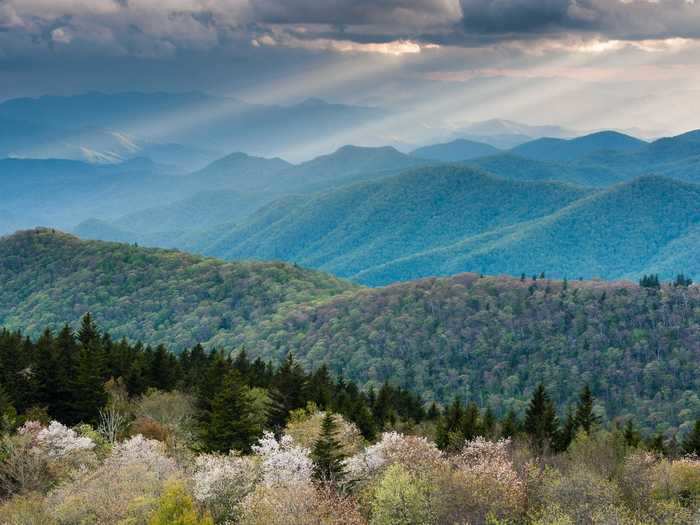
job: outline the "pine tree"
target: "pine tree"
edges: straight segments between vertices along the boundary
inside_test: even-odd
[[[462,441],[471,441],[481,434],[480,430],[479,409],[477,405],[473,402],[469,402],[466,407],[462,416],[459,426],[460,437]]]
[[[345,475],[344,460],[346,456],[343,452],[342,446],[338,441],[335,436],[337,432],[337,425],[332,414],[327,410],[322,422],[321,432],[319,437],[313,447],[311,455],[314,464],[313,469],[313,475],[314,479],[324,482],[339,483],[344,479]]]
[[[628,419],[626,423],[623,430],[623,435],[625,442],[628,446],[635,447],[639,446],[641,439],[641,434],[636,428],[632,419]]]
[[[291,353],[287,355],[284,362],[273,379],[270,394],[271,404],[269,416],[269,424],[276,429],[282,429],[286,423],[289,413],[293,410],[305,407],[308,400],[307,391],[308,388],[306,375],[300,365],[296,363]]]
[[[700,456],[700,419],[695,422],[693,430],[687,435],[682,444],[682,449],[685,454],[692,454]]]
[[[204,430],[203,440],[206,448],[213,451],[227,452],[233,449],[248,452],[252,444],[259,435],[260,431],[253,417],[252,401],[247,387],[237,371],[232,370],[226,376],[220,389],[212,401],[210,417]]]
[[[558,432],[556,440],[556,448],[557,452],[562,452],[566,451],[576,435],[577,427],[575,412],[569,406],[564,423],[560,431]]]
[[[501,436],[505,438],[512,438],[516,436],[520,431],[521,424],[513,410],[509,410],[502,422],[501,427]]]
[[[526,412],[524,424],[524,430],[529,435],[534,451],[539,454],[542,454],[548,449],[553,447],[553,441],[557,434],[558,426],[558,422],[554,405],[547,393],[543,384],[540,384],[535,390]]]
[[[593,413],[594,398],[588,385],[585,385],[580,394],[574,417],[575,429],[577,430],[581,429],[589,434],[594,425],[598,423],[601,419]]]
[[[10,431],[14,427],[16,415],[16,411],[13,405],[9,395],[4,386],[0,382],[0,436],[6,432]]]

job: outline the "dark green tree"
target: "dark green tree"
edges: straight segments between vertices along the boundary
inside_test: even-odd
[[[558,421],[554,405],[546,391],[543,384],[539,384],[533,394],[526,412],[524,424],[524,429],[530,438],[531,444],[536,453],[542,454],[548,450],[554,448],[554,439],[556,438],[558,429]]]
[[[293,410],[305,407],[308,400],[308,384],[307,377],[303,369],[294,359],[291,353],[289,353],[282,365],[273,378],[270,393],[271,403],[268,422],[272,428],[279,429],[283,428],[287,421],[289,413]]]
[[[574,416],[575,429],[577,430],[581,429],[588,433],[589,433],[594,426],[600,422],[600,418],[593,412],[594,404],[594,397],[588,385],[585,385],[580,394]]]
[[[692,454],[700,456],[700,419],[696,421],[692,431],[686,436],[682,443],[682,449],[685,454]]]
[[[252,402],[249,391],[238,372],[232,369],[225,377],[220,389],[213,399],[211,405],[211,412],[204,430],[203,437],[204,446],[209,450],[221,452],[227,452],[234,449],[245,452],[249,452],[253,442],[259,437],[260,431],[253,417]]]
[[[337,432],[337,425],[333,416],[328,410],[322,421],[321,432],[312,449],[311,455],[313,462],[313,475],[314,479],[324,482],[337,483],[342,482],[346,474],[344,464],[345,455],[342,449],[342,446],[335,436]]]

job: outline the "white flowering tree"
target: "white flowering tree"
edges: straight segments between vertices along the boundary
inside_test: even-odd
[[[313,465],[309,449],[298,446],[290,436],[285,435],[278,441],[272,432],[264,432],[263,436],[252,448],[254,453],[260,458],[263,482],[270,485],[299,482],[308,482],[311,478]]]
[[[233,523],[238,519],[241,504],[245,497],[253,491],[259,478],[259,467],[253,459],[246,457],[241,457],[233,453],[228,455],[210,454],[203,454],[197,457],[192,478],[193,486],[193,494],[196,500],[207,507],[211,512],[217,523]]]

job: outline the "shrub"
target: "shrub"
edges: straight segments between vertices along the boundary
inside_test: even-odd
[[[338,494],[324,487],[317,488],[309,482],[292,482],[280,485],[258,485],[255,490],[245,499],[240,523],[244,525],[306,525],[310,524],[329,525],[363,525],[365,521],[358,509],[356,503],[352,498]]]
[[[239,517],[241,504],[244,498],[253,491],[259,476],[259,468],[251,458],[246,458],[231,454],[227,456],[214,454],[202,454],[196,458],[195,468],[193,476],[193,492],[195,499],[209,509],[217,523],[230,523]]]
[[[407,436],[394,432],[383,433],[380,441],[345,461],[349,479],[360,480],[367,479],[375,475],[388,466],[395,464],[400,464],[411,470],[433,467],[443,460],[442,454],[434,443],[422,437],[414,436]]]
[[[31,494],[16,496],[12,498],[0,505],[0,522],[4,525],[56,525],[57,523],[46,511],[44,499],[40,494],[33,493]]]
[[[192,498],[187,492],[183,481],[170,481],[167,484],[164,492],[160,499],[156,508],[149,521],[149,525],[214,525],[212,518],[208,516],[200,516],[194,506]]]

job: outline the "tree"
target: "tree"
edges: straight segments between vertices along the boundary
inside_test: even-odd
[[[211,412],[208,419],[205,423],[203,439],[206,448],[213,451],[227,452],[233,449],[248,452],[252,444],[259,435],[260,431],[254,417],[254,410],[248,387],[244,384],[238,371],[232,370],[225,377],[220,390],[215,396],[211,404]]]
[[[180,481],[171,481],[166,486],[165,490],[158,503],[158,507],[155,510],[149,521],[149,525],[214,525],[213,519],[207,515],[200,517],[195,508],[194,503],[190,495],[186,491],[184,483]]]
[[[1,382],[0,385],[0,435],[10,430],[14,427],[16,415],[16,411],[10,399],[10,398]]]
[[[543,384],[539,384],[534,393],[527,409],[524,424],[524,430],[529,435],[533,448],[537,454],[541,454],[553,446],[553,441],[557,434],[558,426],[558,422],[554,405],[546,391]]]
[[[692,285],[693,284],[693,280],[691,278],[687,277],[683,274],[678,274],[674,282],[674,287],[686,287],[686,288]]]
[[[575,430],[582,429],[589,434],[595,424],[599,423],[600,419],[593,411],[594,402],[594,398],[588,385],[585,385],[580,394],[574,416]]]
[[[342,446],[335,436],[337,432],[337,425],[332,414],[327,410],[323,419],[321,427],[321,433],[314,445],[311,454],[312,459],[314,463],[313,470],[313,476],[315,480],[336,483],[342,481],[345,476],[345,470],[344,463],[345,455],[343,452]]]
[[[272,387],[270,391],[271,405],[269,420],[270,425],[274,428],[283,428],[287,421],[288,415],[292,410],[303,408],[306,404],[307,400],[307,379],[304,371],[299,364],[294,361],[293,355],[289,353],[272,381]]]
[[[693,430],[687,435],[682,444],[683,452],[687,454],[692,454],[700,456],[700,419],[695,422]]]

